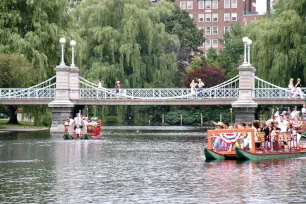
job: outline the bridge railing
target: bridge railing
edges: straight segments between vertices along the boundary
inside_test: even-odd
[[[54,99],[55,97],[56,77],[55,75],[47,80],[36,85],[28,88],[1,88],[0,91],[0,99]]]
[[[55,88],[52,88],[46,87],[44,88],[34,88],[30,89],[14,88],[1,88],[0,91],[0,99],[54,99],[55,97]]]
[[[155,89],[119,89],[121,90],[113,89],[109,89],[87,88],[80,88],[80,99],[116,99],[120,98],[133,99],[227,99],[238,98],[238,88],[231,88],[209,89],[210,88],[204,89],[197,89],[195,95],[191,94],[191,89],[183,88],[177,88]]]

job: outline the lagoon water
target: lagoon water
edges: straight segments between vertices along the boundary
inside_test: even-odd
[[[278,203],[306,203],[306,158],[262,161],[263,162],[241,162],[233,161],[205,162],[202,154],[204,133],[197,129],[186,127],[107,127],[103,130],[102,140],[81,141],[83,140],[65,141],[59,136],[50,136],[48,132],[12,133],[1,133],[0,138],[0,203],[7,203]]]

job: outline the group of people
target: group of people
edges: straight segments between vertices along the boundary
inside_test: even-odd
[[[205,85],[202,81],[201,79],[197,79],[198,83],[195,82],[195,80],[191,80],[193,81],[190,83],[191,92],[191,96],[195,97],[197,95],[198,97],[202,97],[203,95],[203,88]]]
[[[271,119],[267,121],[262,121],[256,120],[252,122],[242,123],[236,123],[232,126],[230,126],[226,123],[218,122],[216,129],[244,129],[249,128],[254,129],[255,137],[254,139],[256,148],[265,151],[284,150],[289,150],[299,148],[306,148],[306,144],[300,146],[299,143],[301,136],[297,131],[298,127],[294,123],[291,118],[289,119],[285,116],[280,116],[274,120]],[[238,147],[249,150],[252,148],[252,141],[251,134],[246,132],[239,135],[239,138],[235,138],[238,139],[232,143],[223,141],[219,136],[214,137],[213,142],[213,149],[220,149],[229,151],[233,151],[234,147]]]
[[[79,125],[81,129],[83,128],[82,125],[83,124],[86,126],[91,125],[95,127],[97,127],[99,124],[100,126],[99,121],[98,121],[94,118],[89,119],[88,117],[82,116],[83,115],[78,116],[78,113],[74,119],[72,119],[72,117],[67,118],[64,124],[65,128],[65,132],[67,132],[69,127],[73,124],[74,126],[74,130],[76,129],[78,125]]]
[[[289,87],[289,98],[297,98],[299,96],[300,98],[304,98],[304,94],[301,89],[301,82],[300,78],[298,78],[296,84],[294,84],[294,80],[292,77],[289,82],[288,89]]]
[[[121,87],[120,81],[117,80],[115,84],[116,91],[116,95],[119,95]],[[100,80],[98,80],[98,86],[97,84],[98,88],[98,89],[102,89],[102,81]]]

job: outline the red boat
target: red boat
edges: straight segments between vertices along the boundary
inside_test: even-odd
[[[92,124],[87,124],[87,134],[93,138],[100,136],[102,132],[102,120],[98,120],[96,125]]]

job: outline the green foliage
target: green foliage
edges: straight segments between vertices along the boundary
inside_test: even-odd
[[[203,53],[197,48],[203,44],[205,40],[203,36],[204,30],[198,30],[195,24],[193,19],[189,17],[189,13],[187,11],[183,10],[176,6],[173,14],[162,20],[165,25],[165,29],[168,33],[173,34],[178,36],[180,43],[180,47],[177,53],[178,67],[179,72],[185,73],[185,69],[192,61],[194,54],[199,54]]]
[[[165,25],[160,21],[170,15],[175,8],[172,4],[165,2],[161,2],[153,6],[148,0],[129,0],[125,1],[117,0],[89,0],[83,2],[77,9],[75,13],[79,32],[83,39],[87,41],[87,54],[86,61],[87,65],[83,71],[87,79],[92,80],[103,79],[105,87],[114,87],[115,80],[120,80],[122,87],[173,87],[172,79],[176,71],[176,55],[173,51],[179,47],[179,41],[177,36],[169,34],[165,31]]]
[[[25,115],[30,118],[34,118],[34,126],[45,126],[49,127],[51,126],[52,118],[52,114],[51,109],[47,106],[22,106],[22,110]]]
[[[305,25],[306,27],[305,18],[305,12],[306,0],[300,0],[294,1],[278,0],[276,6],[276,14],[267,16],[260,21],[248,24],[246,32],[253,41],[252,50],[252,64],[256,67],[258,76],[272,83],[282,86],[287,86],[290,78],[301,78],[302,82],[306,78],[305,59]]]
[[[60,37],[67,35],[67,31],[70,19],[65,9],[67,8],[67,0],[47,1],[37,1],[31,0],[27,1],[23,0],[18,1],[6,0],[2,0],[0,4],[1,11],[0,16],[0,53],[15,53],[24,55],[32,65],[35,73],[32,75],[33,83],[37,83],[54,75],[53,69],[56,63],[60,62],[58,52],[60,48],[58,41]]]
[[[186,73],[188,73],[194,71],[208,64],[208,61],[205,56],[200,56],[202,57],[198,57],[193,59],[191,64],[187,67],[186,66],[186,71],[185,69]]]
[[[32,79],[31,78],[32,72],[30,63],[27,60],[24,56],[12,54],[0,54],[0,87],[3,88],[15,88],[26,87],[30,84]]]

